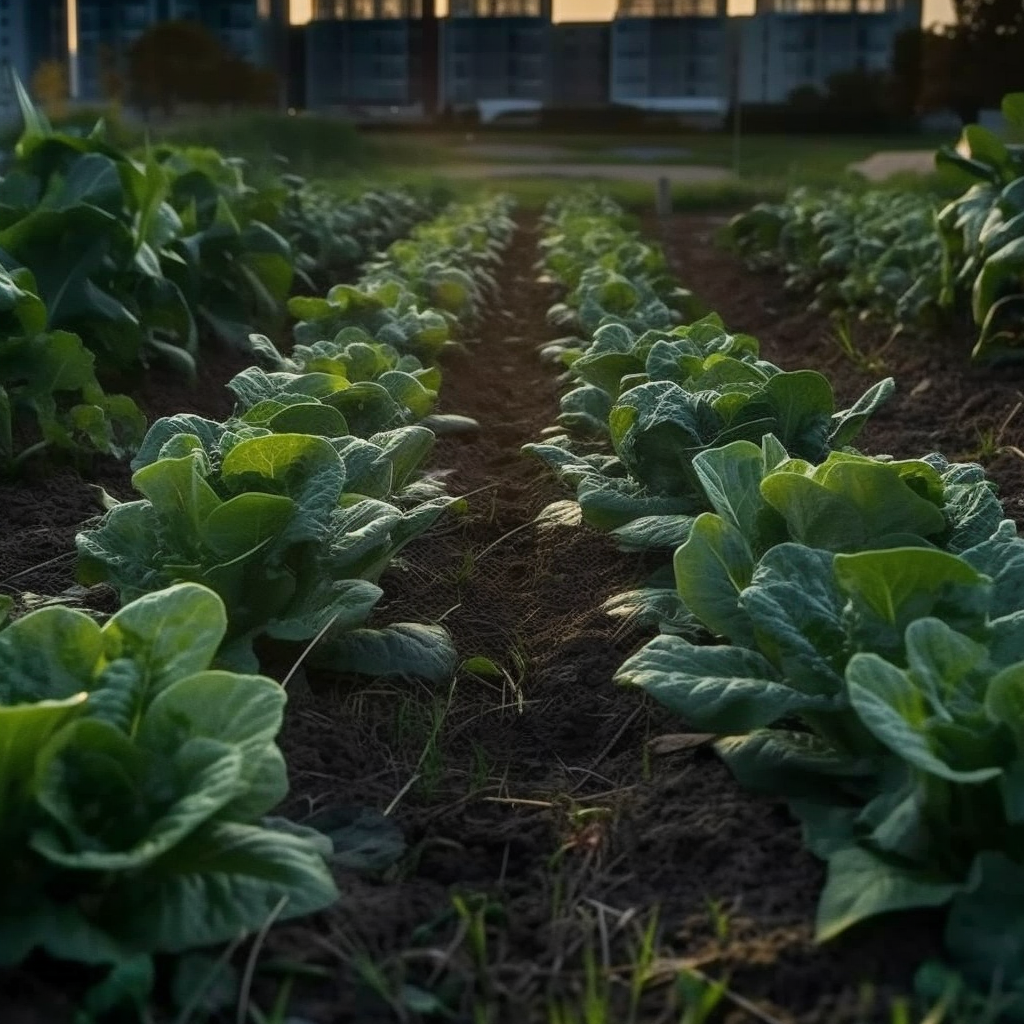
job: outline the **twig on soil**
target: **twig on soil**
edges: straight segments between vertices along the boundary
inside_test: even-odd
[[[336,613],[318,632],[307,645],[300,654],[281,683],[282,689],[287,689],[288,684],[301,666],[303,662],[311,651],[334,625],[337,620],[340,613]]]
[[[451,614],[462,607],[461,601],[448,609],[435,619],[435,624],[439,625]]]
[[[394,811],[402,799],[416,783],[421,777],[421,773],[416,773],[405,783],[383,812],[383,816],[387,817]]]
[[[486,547],[478,554],[474,557],[477,563],[492,550],[499,545],[510,538],[530,528],[538,525],[535,519],[528,522],[523,523],[502,535]]]
[[[483,801],[488,802],[513,805],[530,806],[545,809],[553,809],[555,806],[554,802],[529,799],[525,798],[501,797],[485,797]]]
[[[625,720],[609,742],[605,746],[591,765],[589,771],[596,774],[596,769],[610,753],[644,708],[644,704],[638,704],[631,714]],[[579,782],[572,792],[575,792],[583,783]]]
[[[76,551],[65,552],[45,561],[29,567],[10,576],[0,582],[0,587],[6,587],[14,580],[63,561],[76,557],[77,553]]]

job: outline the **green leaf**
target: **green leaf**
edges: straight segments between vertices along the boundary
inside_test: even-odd
[[[885,378],[867,390],[851,408],[833,414],[831,421],[831,432],[828,440],[831,447],[840,448],[847,446],[857,437],[868,420],[880,406],[890,398],[895,391],[895,381],[891,378]]]
[[[866,648],[897,661],[902,661],[903,635],[908,624],[915,619],[931,616],[945,620],[951,627],[969,635],[979,629],[985,621],[992,590],[991,582],[963,559],[940,551],[920,548],[895,548],[890,550],[836,555],[834,564],[837,583],[851,598],[852,627],[855,638]]]
[[[138,732],[137,743],[150,750],[160,751],[169,757],[192,738],[202,737],[233,745],[241,755],[241,787],[238,795],[222,808],[219,815],[252,820],[269,812],[287,796],[288,785],[285,766],[274,740],[281,727],[285,697],[280,685],[267,678],[220,671],[205,671],[176,681],[159,695],[149,707]]]
[[[850,651],[843,611],[844,600],[836,585],[832,565],[833,559],[829,553],[795,544],[783,544],[772,548],[759,563],[750,585],[741,595],[739,605],[753,629],[758,647],[794,686],[809,693],[839,697],[843,692],[843,673]]]
[[[81,720],[62,732],[41,752],[36,797],[49,819],[34,832],[30,846],[52,864],[77,870],[122,871],[141,868],[167,853],[232,800],[241,790],[242,753],[223,742],[194,737],[186,740],[165,766],[172,788],[164,795],[151,785],[147,755],[118,728],[100,720]]]
[[[1024,867],[999,850],[980,852],[973,864],[965,887],[953,900],[945,931],[946,944],[956,963],[976,985],[986,991],[994,981],[1002,980],[1009,983],[1010,989],[1020,994],[1020,980],[1024,975]]]
[[[1004,118],[1010,125],[1019,130],[1024,130],[1024,92],[1007,93],[1002,99],[1001,110]]]
[[[828,806],[843,798],[842,784],[872,778],[875,767],[869,759],[857,759],[839,752],[825,740],[811,733],[774,727],[754,731],[746,735],[725,737],[716,742],[715,749],[740,785],[751,790],[789,800],[826,801]]]
[[[192,549],[199,538],[203,522],[222,501],[207,480],[210,469],[209,462],[204,452],[195,450],[178,458],[162,458],[136,471],[132,478],[133,486],[150,501],[154,509],[165,525],[165,529],[179,547],[186,551]]]
[[[201,539],[220,558],[226,561],[243,558],[252,553],[283,532],[296,514],[298,504],[287,496],[256,493],[242,493],[213,508],[199,527]]]
[[[148,683],[148,694],[150,701],[175,680],[190,676],[209,667],[225,634],[227,620],[224,604],[217,595],[205,587],[190,583],[181,583],[139,598],[116,613],[103,629],[103,639],[107,658],[129,658],[140,667]]]
[[[829,859],[827,881],[819,902],[816,923],[816,937],[818,941],[827,941],[861,921],[880,914],[925,907],[938,907],[949,902],[964,886],[938,876],[931,876],[882,860],[863,848],[854,847],[837,852]]]
[[[315,661],[338,672],[389,677],[417,678],[436,683],[445,682],[455,674],[458,658],[448,634],[442,627],[408,623],[397,623],[383,629],[355,629],[330,637],[315,653]]]
[[[913,677],[873,653],[858,653],[853,656],[847,669],[847,678],[850,700],[861,720],[874,735],[894,753],[923,771],[948,781],[966,784],[979,783],[998,777],[1003,769],[997,766],[960,770],[948,763],[933,750],[930,727],[933,710]],[[943,625],[932,620],[915,625],[926,625],[934,643],[944,643]]]
[[[727,521],[709,512],[695,519],[687,541],[675,552],[674,565],[677,590],[685,605],[709,630],[738,643],[748,642],[752,636],[747,618],[739,608],[739,594],[750,584],[755,565],[753,555],[742,533]]]
[[[748,441],[737,441],[728,445],[702,452],[694,457],[693,466],[708,499],[715,512],[739,530],[749,543],[756,544],[760,535],[765,506],[760,491],[761,482],[769,468],[765,464],[765,456],[761,447]]]
[[[697,729],[725,734],[742,733],[774,722],[790,714],[819,709],[826,710],[833,706],[831,698],[801,693],[778,676],[772,665],[756,652],[737,647],[698,647],[677,636],[658,636],[626,661],[614,676],[616,683],[640,686],[651,696]]]
[[[406,853],[406,844],[401,831],[392,820],[377,812],[363,807],[338,806],[317,812],[306,821],[308,827],[314,828],[330,840],[333,848],[331,863],[347,870],[367,874],[378,874],[393,866]]]
[[[163,859],[153,864],[146,872],[121,884],[103,904],[103,919],[110,932],[127,944],[160,952],[178,953],[197,946],[228,942],[260,928],[283,905],[277,919],[288,919],[324,909],[337,899],[337,891],[323,861],[319,846],[303,836],[249,825],[215,822],[200,828]]]
[[[87,694],[82,692],[61,700],[45,700],[0,707],[0,824],[0,832],[10,833],[25,813],[30,797],[38,755],[51,738],[83,712]],[[6,659],[0,654],[0,662],[6,663]]]
[[[0,632],[0,662],[4,667],[0,680],[0,704],[14,705],[44,700],[63,700],[76,697],[84,690],[89,689],[104,653],[103,637],[99,625],[85,614],[66,608],[55,607],[36,610],[14,621]]]
[[[1001,171],[1010,164],[1010,155],[1004,143],[995,133],[977,124],[969,124],[964,128],[962,138],[968,149],[970,158],[997,169]]]

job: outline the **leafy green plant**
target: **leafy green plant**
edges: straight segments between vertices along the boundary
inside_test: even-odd
[[[30,272],[24,269],[7,272],[0,270],[0,468],[13,469],[44,448],[58,448],[78,452],[98,452],[120,456],[137,447],[145,428],[145,420],[133,401],[125,395],[105,394],[94,373],[94,358],[78,337],[66,332],[46,330],[47,314],[44,304],[36,293],[34,280]],[[39,436],[29,435],[23,423],[28,416],[35,420]]]
[[[79,333],[103,365],[123,367],[163,351],[189,367],[196,343],[193,317],[182,292],[163,272],[167,245],[180,228],[177,215],[167,202],[166,176],[151,158],[137,161],[105,140],[102,122],[88,136],[55,131],[16,82],[25,130],[14,151],[14,160],[0,184],[0,263],[10,271],[24,266],[33,273],[47,312],[47,329]]]
[[[1020,357],[1020,337],[1024,329],[1024,146],[1006,144],[990,131],[976,124],[965,127],[959,146],[940,150],[937,160],[940,167],[955,175],[968,189],[939,213],[938,224],[945,251],[943,299],[947,306],[955,305],[965,293],[969,295],[972,317],[981,332],[972,357],[983,362]],[[1024,128],[1024,92],[1005,96],[1002,106],[1004,117],[1014,128]]]
[[[254,324],[273,324],[283,320],[284,306],[293,282],[293,248],[273,226],[279,219],[288,194],[283,184],[273,183],[257,188],[245,182],[243,161],[223,156],[214,149],[161,147],[155,151],[152,162],[167,176],[167,201],[180,220],[168,246],[170,258],[164,260],[164,272],[175,281],[195,315],[225,341],[243,348]]]
[[[509,217],[510,199],[498,195],[476,203],[454,204],[432,221],[418,225],[409,238],[394,242],[379,258],[365,265],[358,283],[337,285],[323,298],[296,297],[289,302],[289,309],[298,321],[294,336],[299,345],[308,346],[334,339],[347,328],[360,328],[378,343],[427,358],[433,357],[451,338],[455,324],[467,325],[480,311],[485,297],[495,285],[489,271],[507,244],[516,225]]]
[[[574,486],[585,520],[603,530],[618,530],[636,523],[628,532],[619,534],[632,546],[664,547],[678,541],[678,524],[708,507],[693,461],[697,455],[739,439],[759,442],[764,435],[772,432],[789,454],[814,462],[821,461],[831,449],[846,446],[892,389],[891,379],[874,386],[850,409],[836,412],[831,386],[823,376],[813,371],[781,371],[769,364],[753,364],[719,355],[708,360],[689,387],[667,380],[644,382],[623,392],[608,412],[608,430],[614,454],[575,454],[570,438],[562,436],[523,448],[551,465],[567,483]]]
[[[3,770],[0,858],[9,881],[0,894],[0,963],[14,966],[38,949],[62,960],[118,965],[139,957],[225,942],[258,929],[272,913],[293,917],[326,907],[338,897],[324,859],[331,847],[318,833],[283,820],[264,818],[287,793],[287,771],[274,739],[281,725],[284,691],[270,679],[209,669],[227,627],[223,603],[202,586],[183,584],[128,604],[102,627],[85,614],[56,606],[34,612],[0,630],[0,723]]]
[[[867,917],[896,910],[953,903],[946,931],[949,950],[976,983],[1020,977],[1019,948],[993,936],[1014,934],[1023,903],[1017,899],[1024,862],[1015,787],[1022,776],[1016,688],[1024,675],[1020,645],[1021,608],[1019,574],[1024,562],[1024,544],[1008,521],[994,536],[956,555],[919,546],[838,555],[789,542],[771,548],[739,593],[736,616],[718,622],[736,646],[699,647],[680,636],[659,636],[623,666],[617,680],[642,687],[698,729],[721,733],[718,750],[742,783],[786,798],[803,822],[809,848],[829,862],[829,877],[819,909],[818,934],[825,939]],[[1002,893],[997,925],[994,895]]]
[[[277,222],[296,255],[296,269],[312,288],[314,279],[328,271],[338,272],[364,262],[395,240],[407,234],[415,224],[426,219],[434,210],[431,202],[404,189],[370,190],[351,200],[343,201],[292,174],[282,179],[290,191]]]
[[[888,189],[815,191],[803,188],[792,191],[783,203],[759,205],[733,219],[727,233],[732,244],[755,266],[779,268],[786,274],[786,288],[799,293],[814,292],[819,307],[858,310],[863,317],[879,315],[900,326],[933,329],[949,316],[968,311],[979,333],[971,358],[983,362],[1021,358],[1024,306],[1024,146],[1004,143],[995,133],[979,125],[967,125],[957,146],[940,148],[935,161],[949,184],[959,187],[963,194],[938,210],[930,196]],[[1018,130],[1024,127],[1024,92],[1005,96],[1002,107],[1007,124]]]
[[[450,676],[454,656],[446,633],[438,628],[406,624],[379,631],[361,629],[382,594],[375,581],[401,548],[428,528],[453,501],[443,496],[416,502],[406,509],[397,505],[434,440],[429,429],[410,427],[365,440],[348,436],[329,438],[303,433],[272,433],[268,427],[217,423],[186,415],[155,424],[134,463],[133,485],[144,498],[112,506],[97,528],[78,534],[79,578],[86,583],[110,582],[125,601],[182,580],[208,585],[224,599],[229,620],[220,661],[248,668],[256,663],[251,644],[260,635],[300,643],[324,637],[316,652],[340,670],[425,674],[429,678]]]
[[[618,323],[636,331],[669,327],[678,321],[680,313],[697,314],[697,305],[690,291],[677,287],[668,272],[664,252],[644,242],[626,224],[623,210],[607,197],[587,192],[551,201],[543,219],[546,235],[541,241],[540,282],[558,284],[569,290],[565,301],[552,306],[548,317],[554,324],[573,328],[588,338],[604,323]]]
[[[936,212],[933,200],[926,195],[882,189],[859,191],[840,189],[819,191],[802,187],[792,190],[782,203],[759,205],[730,221],[726,238],[756,268],[778,268],[784,273],[786,290],[799,294],[812,293],[819,308],[856,310],[863,316],[879,316],[907,327],[933,327],[938,321],[942,289],[943,249],[935,227]]]
[[[747,637],[755,626],[745,622],[738,597],[756,573],[759,560],[776,545],[791,542],[811,548],[844,553],[910,545],[960,552],[994,535],[1002,519],[1002,508],[980,465],[948,463],[936,453],[921,460],[888,461],[836,451],[818,465],[788,457],[774,435],[766,435],[760,446],[744,440],[698,454],[693,465],[712,510],[693,518],[676,517],[656,524],[644,522],[618,530],[619,541],[640,543],[657,528],[658,536],[676,543],[673,580],[616,596],[610,610],[656,623],[663,629],[691,634],[707,629],[730,638]]]

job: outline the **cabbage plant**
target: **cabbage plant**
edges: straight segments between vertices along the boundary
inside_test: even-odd
[[[422,655],[422,674],[445,676],[454,655],[445,631],[426,626],[380,632],[374,638],[359,632],[383,593],[375,582],[400,550],[434,523],[454,499],[440,497],[404,502],[401,497],[435,439],[429,429],[409,427],[365,440],[349,436],[329,438],[303,433],[273,433],[268,427],[218,423],[186,416],[156,423],[134,462],[133,485],[143,498],[113,505],[96,528],[78,534],[79,578],[86,584],[105,582],[117,588],[123,602],[183,580],[204,583],[221,596],[227,609],[228,624],[220,661],[247,669],[256,665],[253,643],[258,636],[303,643],[324,636],[317,653],[337,667],[379,673],[408,672],[413,655]],[[364,655],[371,640],[378,654],[375,658]]]
[[[286,767],[276,743],[286,696],[280,686],[268,678],[210,669],[228,625],[223,603],[210,589],[184,583],[126,605],[102,627],[84,613],[61,607],[41,608],[0,630],[0,862],[6,883],[0,890],[0,966],[16,965],[38,950],[60,959],[100,965],[231,941],[262,926],[273,914],[294,917],[325,908],[338,896],[325,860],[331,844],[313,830],[267,816],[287,793]]]

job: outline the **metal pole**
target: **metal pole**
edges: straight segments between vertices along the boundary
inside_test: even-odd
[[[671,215],[672,209],[671,184],[669,177],[662,176],[658,178],[657,182],[656,199],[656,213],[659,219],[665,220]]]

